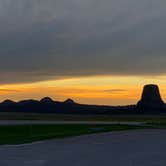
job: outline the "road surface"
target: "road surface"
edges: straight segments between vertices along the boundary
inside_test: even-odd
[[[86,135],[77,137],[61,139],[47,141],[24,145],[7,146],[7,145],[0,146],[0,166],[166,166],[166,130],[156,129],[145,129],[143,130],[138,130],[115,132],[107,133],[90,135]]]

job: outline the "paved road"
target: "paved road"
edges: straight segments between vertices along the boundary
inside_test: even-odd
[[[1,126],[6,125],[32,125],[47,124],[116,124],[131,125],[143,125],[146,123],[142,122],[123,122],[113,121],[115,122],[111,121],[50,121],[34,120],[0,120],[0,124]]]
[[[146,130],[124,131],[93,135],[89,135],[71,138],[54,140],[43,142],[36,143],[28,145],[10,146],[0,146],[0,166],[166,166],[166,130],[144,129]]]

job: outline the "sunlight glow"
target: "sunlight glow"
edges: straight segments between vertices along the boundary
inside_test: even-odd
[[[166,98],[166,76],[162,76],[154,78],[150,77],[144,77],[122,76],[96,76],[92,77],[87,77],[71,78],[60,80],[53,80],[34,83],[20,84],[16,84],[0,85],[0,101],[7,99],[17,100],[30,99],[28,98],[41,99],[42,97],[49,96],[56,100],[64,100],[67,98],[71,98],[75,100],[80,103],[97,104],[120,105],[131,104],[135,104],[139,100],[143,86],[150,83],[157,84],[160,86],[160,90],[163,98]]]

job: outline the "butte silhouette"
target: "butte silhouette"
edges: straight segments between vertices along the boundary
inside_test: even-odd
[[[143,112],[159,112],[163,110],[165,106],[160,94],[159,88],[158,86],[153,84],[148,84],[150,85],[145,85],[143,91],[141,99],[137,104],[137,110]]]
[[[115,114],[119,115],[121,114],[125,115],[130,114],[165,114],[166,116],[166,105],[163,101],[160,94],[159,87],[156,85],[149,84],[151,85],[146,85],[144,86],[142,96],[140,100],[137,104],[133,105],[119,106],[110,106],[96,105],[80,104],[75,102],[71,99],[67,99],[65,102],[55,101],[48,97],[46,97],[40,100],[32,100],[34,99],[20,101],[18,102],[14,102],[10,100],[5,100],[4,102],[0,103],[0,112],[21,112],[42,113],[46,113],[67,114],[77,114],[81,115],[86,114]]]

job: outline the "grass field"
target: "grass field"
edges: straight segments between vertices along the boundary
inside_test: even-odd
[[[123,130],[140,129],[146,128],[148,127],[140,126],[120,125],[21,125],[19,126],[0,126],[0,144],[15,144],[30,143],[36,141],[44,140],[46,139],[61,138],[73,136],[77,136],[85,134],[89,134],[102,132],[119,131]]]
[[[0,120],[35,120],[60,121],[112,121],[110,122],[116,121],[137,122],[156,123],[166,123],[166,115],[79,115],[53,114],[45,114],[27,113],[16,113],[8,112],[10,113],[1,112],[0,115]]]
[[[62,138],[72,136],[77,136],[85,134],[114,131],[127,130],[135,129],[152,128],[166,128],[166,115],[110,115],[68,115],[46,114],[24,113],[13,113],[9,112],[11,113],[0,113],[0,120],[30,120],[63,121],[88,121],[115,122],[113,121],[120,122],[143,122],[148,125],[144,126],[124,125],[88,125],[82,124],[76,125],[72,124],[68,125],[59,125],[24,125],[4,126],[0,126],[0,144],[16,144],[29,143],[35,141],[46,140],[44,139]]]

